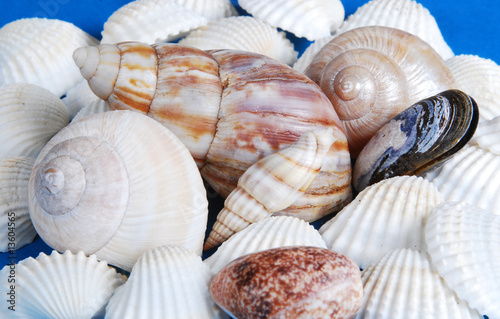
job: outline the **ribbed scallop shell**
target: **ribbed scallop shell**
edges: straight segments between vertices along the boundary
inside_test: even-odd
[[[72,120],[72,121],[76,121],[81,119],[87,116],[98,113],[102,113],[107,111],[111,111],[106,101],[100,99],[94,100],[96,101],[91,102],[86,106],[79,111]]]
[[[28,182],[35,160],[29,157],[1,157],[0,162],[0,251],[4,252],[18,249],[32,242],[37,234],[30,219],[28,209]]]
[[[429,217],[425,227],[425,237],[430,255],[437,271],[449,287],[455,291],[458,296],[469,303],[469,305],[490,318],[500,318],[500,277],[499,273],[500,265],[500,216],[494,214],[464,202],[448,202],[435,208]]]
[[[30,257],[21,261],[14,266],[6,265],[0,272],[1,283],[0,290],[5,298],[12,298],[8,293],[13,291],[15,302],[15,312],[8,309],[9,303],[0,308],[0,315],[4,318],[12,318],[13,314],[21,318],[58,318],[62,319],[73,318],[90,318],[97,314],[102,316],[105,307],[116,288],[123,284],[122,276],[104,262],[99,262],[94,255],[87,257],[81,252],[74,254],[68,251],[61,254],[54,250],[49,256],[41,252],[36,259]],[[14,271],[14,281],[8,282],[8,276]],[[13,290],[10,285],[14,286]]]
[[[88,81],[83,78],[80,82],[66,92],[66,95],[62,99],[68,109],[70,120],[71,121],[78,112],[84,107],[90,103],[99,100],[99,99],[90,88]]]
[[[429,11],[419,3],[413,0],[372,0],[357,9],[355,13],[349,16],[343,24],[337,31],[337,34],[359,27],[375,25],[396,28],[416,35],[431,45],[443,59],[448,59],[455,56],[451,49],[445,41],[435,19]]]
[[[68,124],[69,120],[68,112],[65,105],[59,98],[49,91],[41,87],[32,84],[20,83],[5,85],[0,88],[0,136],[2,136],[2,145],[0,149],[0,157],[11,156],[26,156],[35,158],[51,137]]]
[[[64,96],[65,92],[82,79],[72,60],[72,52],[79,47],[98,44],[97,40],[74,25],[64,21],[53,19],[27,18],[29,19],[20,19],[5,25],[0,30],[0,85],[23,82],[38,85],[50,91],[58,97]]]
[[[313,226],[302,220],[294,217],[286,216],[275,216],[257,222],[237,233],[226,241],[209,257],[203,261],[212,269],[214,273],[219,272],[226,264],[239,257],[247,254],[272,248],[287,246],[312,246],[326,248],[326,244],[320,234]]]
[[[295,63],[294,62],[293,68],[299,72],[304,73],[307,68],[312,61],[314,57],[324,45],[330,41],[335,36],[327,36],[322,38],[321,38],[314,41],[307,47]]]
[[[134,266],[126,283],[117,289],[106,308],[106,318],[132,319],[147,318],[178,318],[207,319],[226,318],[225,314],[212,300],[209,293],[209,282],[213,275],[209,267],[204,264],[200,257],[181,247],[175,246],[160,246],[144,253]]]
[[[265,0],[239,0],[239,5],[249,13],[255,17],[264,21],[274,26],[290,32],[299,37],[304,37],[309,40],[313,40],[330,35],[341,25],[344,19],[345,13],[342,3],[338,0],[275,0],[271,1]]]
[[[386,254],[376,262],[362,272],[362,280],[364,288],[364,294],[363,303],[355,318],[376,318],[380,319],[405,318],[415,319],[426,318],[447,318],[452,319],[483,318],[476,310],[470,309],[466,302],[459,299],[451,289],[446,286],[433,266],[427,253],[412,249],[397,249]]]
[[[445,61],[456,81],[457,88],[472,96],[477,101],[480,111],[480,120],[488,120],[500,115],[500,66],[492,60],[473,55],[457,55]]]
[[[295,51],[292,42],[287,39],[284,32],[280,32],[274,27],[266,23],[249,16],[239,16],[235,17],[230,17],[214,21],[193,31],[184,38],[179,41],[179,44],[191,46],[204,50],[217,49],[232,49],[253,52],[265,55],[291,65],[297,60],[298,52]]]
[[[356,198],[322,226],[319,230],[328,248],[346,255],[356,261],[360,267],[364,268],[377,260],[385,254],[395,249],[402,248],[425,249],[425,242],[423,233],[424,221],[435,206],[444,202],[435,185],[420,177],[412,176],[399,176],[384,180],[368,187],[358,194]]]
[[[210,0],[206,1],[180,0],[136,0],[124,5],[112,14],[104,24],[101,43],[116,43],[126,41],[133,41],[144,42],[150,44],[162,41],[171,41],[198,27],[206,24],[211,21],[235,14],[235,11],[229,0]]]

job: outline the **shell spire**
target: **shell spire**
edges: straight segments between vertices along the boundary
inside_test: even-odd
[[[219,214],[211,232],[204,246],[204,250],[210,249],[223,242],[235,233],[254,223],[288,207],[305,193],[321,169],[322,162],[335,139],[332,128],[318,130],[307,131],[293,144],[280,151],[263,158],[249,168],[239,179],[237,188],[229,194],[225,202],[225,206]]]

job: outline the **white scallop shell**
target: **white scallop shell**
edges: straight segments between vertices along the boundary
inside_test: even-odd
[[[425,236],[432,261],[438,272],[442,276],[449,287],[455,291],[458,296],[469,303],[469,305],[490,318],[500,318],[500,277],[499,273],[500,265],[500,216],[464,202],[450,202],[437,206],[429,217],[425,229]]]
[[[284,32],[280,32],[275,28],[264,22],[249,16],[239,16],[220,19],[209,23],[192,32],[178,43],[182,45],[192,46],[203,50],[218,49],[232,49],[253,52],[265,55],[291,65],[297,60],[298,52],[295,51],[292,42],[287,39]]]
[[[68,90],[82,79],[79,70],[74,64],[72,54],[75,49],[83,46],[96,45],[98,41],[71,23],[55,19],[28,18],[17,20],[3,26],[0,30],[0,85],[23,82],[38,85],[50,91],[60,98]]]
[[[111,110],[107,102],[103,100],[99,99],[95,100],[96,101],[91,102],[77,113],[72,120],[72,121],[76,121],[93,114],[106,112]]]
[[[0,272],[0,289],[3,296],[12,298],[8,293],[14,294],[15,302],[15,313],[7,307],[11,304],[5,303],[0,309],[0,317],[5,318],[12,318],[13,313],[20,318],[90,318],[97,314],[101,315],[109,299],[117,287],[123,284],[122,276],[104,262],[99,262],[94,255],[87,257],[81,252],[74,254],[68,251],[62,254],[54,250],[49,256],[41,252],[36,259],[30,257],[21,261],[14,266],[6,265]],[[9,275],[12,275],[15,281],[8,281]]]
[[[175,246],[160,246],[144,253],[137,261],[132,270],[129,278],[125,284],[117,289],[106,308],[106,318],[117,318],[121,319],[130,318],[136,319],[143,318],[190,318],[194,319],[225,318],[225,314],[212,300],[209,293],[209,283],[213,275],[208,266],[203,263],[200,257],[181,247]]]
[[[35,159],[28,157],[4,157],[0,159],[0,251],[4,252],[18,249],[32,242],[37,234],[31,222],[28,210],[28,182]]]
[[[2,145],[0,149],[0,157],[9,156],[21,156],[36,157],[51,137],[68,124],[69,120],[68,112],[65,105],[59,98],[49,91],[41,87],[32,84],[22,83],[5,85],[0,88],[0,136],[2,136]]]
[[[363,303],[355,318],[376,318],[380,319],[405,318],[417,319],[424,318],[463,318],[483,318],[478,312],[470,308],[467,303],[459,299],[451,289],[446,286],[433,266],[427,253],[412,249],[399,249],[387,253],[375,263],[367,268],[362,272],[362,280],[364,288],[364,296]]]
[[[355,199],[345,207],[335,216],[324,224],[319,230],[329,248],[339,252],[355,260],[359,266],[363,268],[374,262],[389,251],[399,248],[425,249],[425,241],[423,235],[424,222],[428,215],[435,206],[443,201],[442,197],[434,185],[421,177],[411,176],[398,176],[381,181],[368,187],[357,195]]]
[[[224,266],[233,260],[243,255],[272,248],[287,246],[296,246],[300,245],[327,248],[325,243],[318,231],[308,223],[298,218],[287,216],[275,216],[257,222],[237,233],[226,241],[209,257],[203,260],[212,270],[215,273],[219,272]]]
[[[458,55],[444,61],[454,76],[457,88],[472,96],[477,103],[480,111],[479,114],[480,120],[488,120],[500,115],[500,66],[492,60],[473,55]]]
[[[235,11],[231,4],[228,0],[210,0],[201,2],[197,2],[192,0],[135,0],[123,6],[113,13],[104,24],[101,43],[116,43],[126,41],[136,41],[151,44],[155,42],[167,41],[171,41],[200,26],[207,24],[208,22],[235,14]]]
[[[267,0],[239,0],[239,6],[255,17],[264,21],[274,26],[290,32],[299,37],[304,37],[310,40],[315,40],[330,35],[337,30],[344,20],[345,12],[341,1],[337,0],[275,0],[271,1]]]
[[[94,101],[99,100],[99,99],[90,88],[88,81],[83,78],[80,82],[66,92],[66,95],[62,99],[68,109],[70,120],[71,121],[78,112],[84,107]]]
[[[348,17],[344,23],[336,33],[339,34],[358,27],[376,25],[396,28],[414,34],[418,36],[428,43],[440,54],[443,59],[447,59],[453,57],[454,55],[451,49],[445,41],[435,19],[429,11],[419,3],[413,0],[372,0],[358,8],[356,12]]]
[[[292,67],[302,73],[304,73],[307,68],[314,58],[316,54],[320,51],[320,49],[332,39],[335,37],[333,35],[327,36],[316,40],[309,45],[298,59]]]

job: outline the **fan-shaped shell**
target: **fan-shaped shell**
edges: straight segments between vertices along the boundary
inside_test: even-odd
[[[483,314],[491,318],[496,318],[500,316],[500,305],[498,301],[500,297],[500,277],[497,272],[500,267],[500,236],[498,230],[500,226],[500,217],[487,211],[463,202],[450,202],[437,206],[429,217],[425,227],[425,237],[428,247],[428,251],[437,270],[449,287],[454,290],[459,297],[468,302],[470,306],[477,309]]]
[[[253,52],[265,55],[291,65],[297,60],[298,52],[295,51],[292,42],[287,39],[284,32],[280,32],[274,27],[251,16],[239,16],[220,19],[209,23],[192,32],[178,42],[182,45],[191,46],[204,50],[219,49],[232,49]]]
[[[48,245],[58,250],[83,251],[129,271],[135,261],[145,250],[164,244],[178,244],[196,253],[201,254],[207,219],[207,205],[206,192],[196,165],[184,145],[167,129],[149,117],[130,111],[112,111],[93,115],[72,123],[55,135],[44,148],[37,159],[30,179],[29,192],[30,216],[39,235]]]
[[[206,319],[226,318],[225,314],[212,300],[209,293],[209,283],[213,274],[209,268],[202,262],[201,257],[179,246],[161,246],[147,251],[137,260],[126,283],[117,289],[106,308],[106,318],[117,318],[121,319],[130,318],[136,319],[143,318],[179,318]]]
[[[0,87],[0,136],[2,136],[2,146],[0,149],[0,157],[11,156],[26,156],[36,158],[42,148],[48,141],[51,137],[68,124],[69,120],[68,112],[65,105],[59,98],[49,91],[41,87],[32,84],[22,83],[15,83]]]
[[[451,318],[483,318],[478,312],[470,308],[467,303],[459,299],[456,295],[443,281],[433,266],[427,253],[417,250],[405,248],[392,251],[386,254],[376,262],[362,272],[362,278],[364,293],[363,303],[355,318]]]
[[[426,249],[423,232],[425,220],[435,206],[443,202],[442,196],[438,191],[435,185],[420,177],[412,176],[398,176],[381,181],[366,188],[350,203],[322,226],[319,230],[328,247],[351,258],[362,268],[375,262],[388,252],[400,248]]]
[[[33,158],[20,156],[18,157],[6,157],[0,158],[0,251],[4,252],[18,249],[32,242],[37,235],[29,217],[28,206],[28,181],[35,161]]]
[[[79,47],[98,44],[97,40],[74,25],[64,21],[53,19],[27,18],[29,19],[20,19],[7,24],[0,29],[0,85],[23,82],[40,86],[50,91],[58,97],[64,96],[65,92],[81,80],[81,76],[71,59],[73,51]]]
[[[91,102],[77,113],[72,120],[72,121],[76,121],[93,114],[106,112],[111,110],[108,105],[106,101],[100,99],[94,100],[96,101]]]
[[[12,314],[21,318],[90,318],[96,315],[102,315],[104,309],[115,289],[123,284],[122,276],[104,262],[99,262],[94,255],[87,257],[81,252],[74,254],[68,251],[61,254],[54,250],[49,256],[41,252],[36,259],[29,257],[14,265],[6,265],[0,272],[1,283],[0,288],[3,295],[11,298],[15,303],[7,303],[0,309],[0,313],[3,318],[12,318]],[[9,278],[14,278],[14,281],[9,281]],[[14,311],[7,306],[13,306]]]

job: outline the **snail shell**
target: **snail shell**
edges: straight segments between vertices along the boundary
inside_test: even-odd
[[[416,36],[401,30],[387,27],[375,26],[357,28],[336,36],[318,52],[304,73],[320,86],[330,100],[341,120],[347,136],[351,156],[356,157],[362,148],[379,128],[397,114],[418,101],[448,89],[454,88],[454,79],[444,61],[430,45]]]

